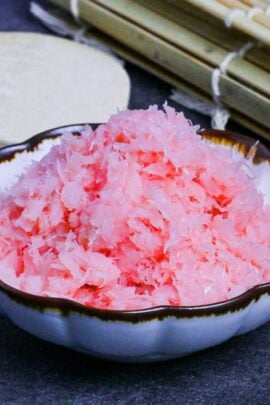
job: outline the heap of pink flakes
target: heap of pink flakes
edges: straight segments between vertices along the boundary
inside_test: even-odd
[[[238,295],[255,285],[270,281],[269,251],[270,243],[270,208],[263,205],[263,196],[257,192],[253,181],[244,170],[243,158],[220,146],[214,146],[204,140],[196,133],[199,127],[193,127],[182,113],[177,114],[172,108],[165,107],[165,113],[154,106],[145,111],[125,111],[111,117],[108,123],[93,131],[88,126],[80,136],[63,135],[60,145],[54,147],[41,161],[32,163],[16,184],[0,198],[0,277],[5,283],[30,293],[50,297],[60,297],[74,300],[87,306],[109,309],[132,310],[162,305],[189,306],[218,302]]]

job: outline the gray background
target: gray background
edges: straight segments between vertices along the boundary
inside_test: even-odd
[[[139,365],[120,364],[97,360],[39,340],[25,333],[5,319],[0,317],[0,404],[126,404],[264,404],[270,404],[270,324],[265,325],[258,330],[241,337],[236,338],[215,348],[198,353],[182,359],[162,363]],[[170,87],[152,76],[131,65],[127,65],[132,84],[130,108],[143,108],[152,103],[163,104],[170,94]],[[0,31],[26,31],[47,32],[29,13],[29,0],[0,0]],[[209,120],[197,114],[185,111],[187,116],[204,127],[209,127]],[[229,128],[244,133],[248,132],[237,125],[229,125]],[[49,4],[45,1],[37,1],[44,5]]]

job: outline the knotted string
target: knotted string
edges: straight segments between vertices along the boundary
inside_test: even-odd
[[[85,35],[86,33],[86,27],[80,25],[79,28],[74,28],[63,19],[55,16],[44,9],[38,4],[34,2],[30,2],[30,12],[38,19],[48,28],[54,32],[64,37],[68,37],[78,42],[82,43],[86,45],[102,51],[112,56],[117,59],[119,63],[123,64],[123,61],[115,56],[111,49],[98,41],[89,37]]]
[[[185,107],[211,117],[212,118],[211,123],[213,128],[218,129],[224,130],[228,121],[230,117],[230,113],[228,109],[224,106],[221,100],[220,80],[222,75],[226,74],[227,69],[229,65],[232,60],[238,57],[244,57],[247,51],[252,48],[256,44],[253,42],[248,42],[241,47],[235,51],[228,53],[225,57],[221,62],[218,67],[213,70],[211,78],[212,102],[200,102],[197,98],[179,90],[174,89],[170,97],[174,101]]]
[[[75,21],[79,24],[81,24],[81,21],[79,15],[79,0],[70,0],[69,7],[71,13]]]
[[[241,47],[235,51],[228,53],[215,70],[214,68],[211,79],[212,98],[216,105],[215,111],[212,117],[212,127],[216,129],[225,129],[225,128],[230,116],[229,112],[223,104],[222,105],[221,99],[220,80],[222,75],[226,74],[227,69],[232,60],[238,57],[242,57],[243,58],[247,51],[251,49],[254,45],[254,42],[249,41]]]
[[[264,14],[269,17],[270,13],[270,5],[265,9],[257,6],[249,9],[250,10],[245,11],[241,9],[236,8],[231,10],[225,15],[224,20],[225,25],[229,28],[232,26],[234,18],[237,16],[247,17],[248,19],[252,20],[256,15],[260,14]]]

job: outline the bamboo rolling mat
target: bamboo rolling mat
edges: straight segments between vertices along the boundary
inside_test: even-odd
[[[200,100],[211,101],[213,90],[212,85],[213,71],[218,68],[229,52],[233,52],[248,41],[254,38],[259,39],[245,30],[228,29],[221,18],[214,11],[210,13],[205,4],[213,2],[218,3],[218,7],[232,10],[232,3],[240,3],[244,13],[259,4],[263,10],[267,10],[267,1],[261,0],[230,1],[187,1],[170,0],[166,1],[156,0],[143,1],[119,0],[112,2],[108,0],[78,0],[79,14],[81,19],[97,31],[90,30],[90,34],[97,37],[125,59],[129,60],[158,76],[180,90],[196,96]],[[221,93],[220,102],[229,108],[233,119],[267,138],[270,127],[270,51],[267,45],[262,45],[255,42],[244,57],[235,57],[229,63],[226,71],[220,74],[219,88]],[[261,33],[266,30],[270,35],[270,23],[269,16],[256,14],[252,19],[245,16],[250,26],[254,18],[254,24],[260,25]],[[70,0],[50,0],[55,4],[70,12]],[[231,26],[239,28],[236,23],[241,16],[235,15]],[[267,39],[263,43],[268,44]]]

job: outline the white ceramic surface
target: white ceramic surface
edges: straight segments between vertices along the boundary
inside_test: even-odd
[[[232,300],[207,306],[174,308],[170,307],[161,307],[138,311],[112,311],[89,309],[71,301],[38,297],[18,291],[6,285],[0,281],[0,310],[17,325],[28,332],[45,340],[103,358],[120,361],[143,362],[172,359],[222,343],[233,336],[245,333],[261,325],[270,319],[270,285],[259,286]],[[0,151],[0,191],[9,188],[32,159],[37,160],[46,154],[52,145],[60,141],[56,138],[43,140],[33,151],[25,151],[16,153],[10,161],[5,159],[17,150],[32,146],[34,142],[19,146],[8,147],[4,154]],[[266,203],[270,204],[270,168],[269,161],[264,161],[259,164],[252,165],[258,187],[264,194]]]

